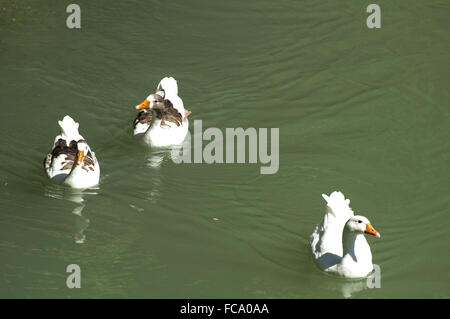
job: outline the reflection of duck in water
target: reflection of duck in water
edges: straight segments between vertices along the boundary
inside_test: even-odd
[[[342,284],[341,286],[341,290],[343,297],[348,298],[349,298],[366,289],[367,289],[367,285],[365,281],[363,280],[359,280],[361,281],[353,282],[347,282]]]
[[[134,122],[133,136],[142,138],[143,142],[151,146],[158,147],[164,147],[181,144],[184,140],[188,132],[188,117],[191,112],[185,109],[182,100],[178,95],[178,90],[177,81],[172,77],[165,77],[159,83],[155,94],[150,94],[143,102],[136,106],[136,109],[142,110],[138,114]],[[153,117],[153,110],[157,116]]]
[[[79,189],[69,188],[62,185],[52,184],[48,184],[45,189],[45,195],[52,198],[60,200],[64,200],[72,202],[78,205],[72,209],[72,213],[77,216],[75,216],[74,232],[73,237],[76,243],[84,243],[86,239],[85,231],[89,226],[90,220],[82,214],[84,209],[86,205],[85,199],[85,195],[89,196],[92,195],[98,195],[97,188],[90,188],[89,190],[83,189]]]
[[[73,209],[72,213],[76,215],[75,226],[75,230],[74,239],[76,243],[84,243],[86,239],[86,234],[85,236],[84,232],[88,227],[90,222],[89,219],[83,216],[82,213],[83,210],[85,205],[83,204],[82,204],[74,209]]]
[[[341,290],[342,294],[345,298],[349,298],[366,289],[381,288],[381,269],[379,265],[374,264],[374,270],[367,278],[361,279],[350,279],[346,282],[341,285]]]
[[[100,168],[94,152],[90,148],[84,138],[79,134],[78,130],[79,124],[74,121],[70,116],[65,116],[63,120],[58,122],[62,132],[56,136],[52,151],[48,154],[44,160],[44,167],[49,178],[56,182],[63,183],[75,188],[87,188],[98,184],[100,175]]]

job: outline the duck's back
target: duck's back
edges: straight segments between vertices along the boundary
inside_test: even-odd
[[[55,143],[53,148],[51,152],[47,154],[46,158],[44,160],[44,167],[49,178],[57,182],[62,182],[70,173],[72,169],[73,164],[76,158],[77,151],[76,146],[76,141],[71,141],[68,146],[66,142],[63,138],[59,138]]]
[[[350,200],[345,198],[341,192],[334,191],[330,196],[323,194],[323,198],[327,201],[327,208],[322,223],[317,226],[310,239],[310,247],[313,257],[320,268],[325,269],[339,262],[342,257],[343,252],[342,243],[342,234],[344,226],[348,219],[354,215],[354,214],[349,206]]]

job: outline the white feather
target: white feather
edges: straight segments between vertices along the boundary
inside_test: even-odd
[[[161,91],[162,88],[165,92],[165,98],[167,98],[171,96],[178,96],[178,88],[177,81],[172,77],[164,77],[160,82],[157,87],[157,91]]]
[[[62,121],[58,121],[58,123],[61,129],[61,135],[67,142],[68,143],[73,140],[77,141],[84,138],[78,133],[79,123],[75,122],[70,116],[66,115],[63,119]]]

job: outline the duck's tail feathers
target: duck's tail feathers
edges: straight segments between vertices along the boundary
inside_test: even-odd
[[[164,77],[160,82],[158,85],[157,90],[158,91],[164,90],[166,95],[178,95],[178,88],[177,81],[172,77]]]
[[[61,129],[61,135],[68,141],[74,140],[77,141],[82,138],[79,133],[78,131],[79,125],[79,123],[75,122],[70,116],[66,115],[63,119],[62,121],[58,121],[58,123]]]
[[[330,195],[322,194],[322,198],[323,197],[327,203],[327,213],[337,219],[344,219],[346,220],[355,214],[349,205],[351,200],[345,198],[344,193],[337,191],[333,191]]]

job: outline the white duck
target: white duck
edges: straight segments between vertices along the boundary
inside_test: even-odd
[[[44,167],[47,174],[50,179],[56,182],[66,184],[74,188],[88,188],[98,184],[100,176],[100,168],[94,152],[90,148],[82,136],[78,132],[79,123],[76,123],[70,116],[66,115],[63,120],[58,122],[62,132],[56,136],[52,150],[44,160]]]
[[[317,226],[310,239],[310,248],[314,259],[319,268],[323,271],[344,277],[353,278],[360,278],[365,277],[373,271],[372,256],[369,244],[363,234],[369,234],[380,238],[380,234],[373,228],[370,222],[366,217],[355,215],[349,206],[350,200],[345,198],[343,194],[335,191],[329,196],[322,194],[323,198],[327,201],[327,209],[322,223]]]
[[[188,116],[192,113],[185,109],[182,100],[178,95],[178,90],[177,81],[172,77],[165,77],[160,82],[157,87],[155,94],[151,94],[141,103],[134,108],[141,110],[138,114],[134,122],[134,128],[133,135],[140,138],[147,144],[156,147],[164,147],[182,144],[188,132]],[[153,119],[153,110],[157,115]]]

